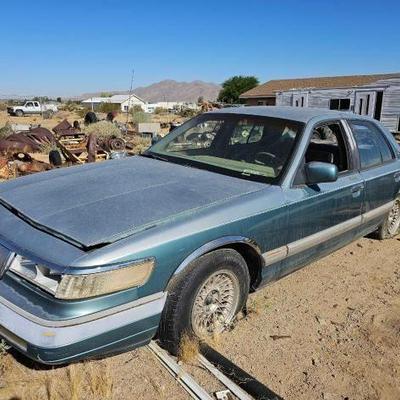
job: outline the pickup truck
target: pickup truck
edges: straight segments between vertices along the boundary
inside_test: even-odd
[[[46,113],[51,116],[58,111],[57,106],[52,104],[42,104],[37,101],[27,101],[22,105],[20,105],[7,107],[7,111],[9,115],[17,116],[19,117],[30,114],[42,114]]]

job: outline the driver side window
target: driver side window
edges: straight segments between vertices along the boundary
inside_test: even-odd
[[[330,123],[323,124],[316,127],[312,135],[311,140],[305,155],[305,163],[316,161],[334,164],[337,166],[339,173],[347,171],[349,168],[349,163],[345,138],[340,122],[328,122]]]

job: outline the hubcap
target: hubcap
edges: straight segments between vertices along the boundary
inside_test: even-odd
[[[208,278],[202,285],[198,291],[195,298],[192,310],[192,315],[191,322],[194,333],[199,337],[206,337],[216,333],[222,332],[232,321],[236,313],[239,300],[239,295],[240,291],[239,284],[237,277],[228,270],[223,270],[215,273]]]
[[[388,216],[388,231],[390,235],[394,235],[398,232],[400,225],[400,200],[396,200],[396,201]]]

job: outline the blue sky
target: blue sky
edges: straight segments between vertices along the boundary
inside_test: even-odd
[[[135,69],[134,86],[146,85],[164,79],[173,79],[181,81],[202,80],[219,83],[230,76],[238,74],[255,75],[262,81],[276,78],[333,75],[400,71],[400,1],[342,0],[255,0],[153,1],[86,0],[76,1],[17,0],[2,2],[0,32],[0,94],[30,94],[59,96],[76,95],[92,91],[117,89],[124,90],[129,88],[131,68]]]

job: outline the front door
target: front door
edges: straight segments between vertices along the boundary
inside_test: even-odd
[[[353,240],[360,228],[364,193],[364,185],[362,177],[357,168],[350,149],[354,149],[354,144],[351,137],[347,134],[341,121],[330,121],[316,126],[302,164],[292,187],[285,190],[289,216],[288,231],[288,251],[287,256],[281,265],[280,277],[281,277]],[[306,185],[303,173],[305,163],[316,161],[335,164],[340,172],[337,182],[322,183],[317,185]]]
[[[374,117],[375,104],[376,100],[376,92],[372,91],[357,91],[355,94],[355,103],[354,112],[359,115]]]

